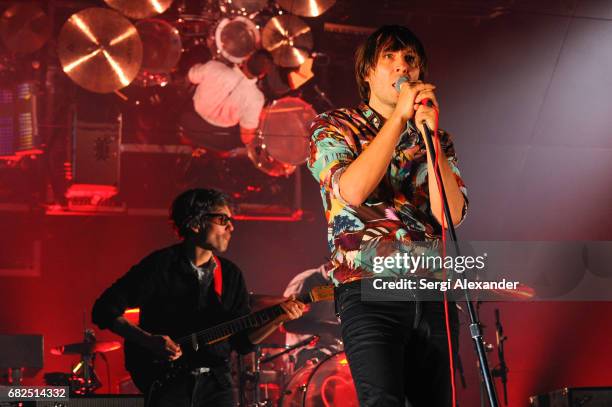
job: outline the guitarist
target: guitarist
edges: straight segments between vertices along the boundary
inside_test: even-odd
[[[240,269],[227,259],[216,256],[213,252],[224,253],[227,248],[235,226],[227,196],[215,189],[193,189],[180,194],[174,201],[170,209],[170,220],[182,241],[178,244],[153,252],[132,268],[102,293],[95,303],[92,313],[93,322],[103,329],[108,329],[125,338],[126,367],[138,387],[146,396],[147,406],[234,406],[229,363],[230,352],[247,353],[285,321],[300,318],[305,304],[290,298],[280,305],[284,313],[257,328],[236,333],[225,340],[209,345],[197,342],[191,334],[250,313],[248,292]],[[122,317],[125,310],[132,307],[140,307],[140,319],[138,327]],[[174,374],[167,375],[169,365]]]

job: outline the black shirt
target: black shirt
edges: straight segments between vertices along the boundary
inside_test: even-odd
[[[92,313],[93,322],[102,329],[109,328],[117,317],[121,316],[127,308],[140,307],[139,326],[144,330],[153,334],[163,334],[175,339],[250,313],[248,292],[240,269],[229,260],[219,257],[222,269],[222,294],[220,299],[211,283],[203,291],[196,272],[182,249],[182,245],[178,244],[151,253],[103,292],[94,305]],[[200,366],[215,367],[227,366],[229,355],[232,349],[244,354],[252,351],[253,346],[248,339],[248,332],[241,332],[230,337],[228,341],[205,347],[198,352],[196,364]],[[139,361],[129,356],[129,344],[126,344],[126,366],[129,371]]]

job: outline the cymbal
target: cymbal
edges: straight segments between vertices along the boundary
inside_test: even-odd
[[[298,67],[306,61],[313,46],[313,40],[312,33],[309,26],[298,17],[291,15],[282,15],[271,18],[263,29],[262,41],[263,47],[267,50],[271,52],[275,63],[283,67]]]
[[[277,0],[281,7],[287,11],[293,14],[305,17],[315,17],[319,16],[329,9],[334,4],[336,0]]]
[[[284,322],[284,327],[287,332],[297,334],[305,334],[318,335],[327,334],[339,338],[341,335],[341,331],[339,322],[331,321],[313,321],[312,319],[298,318],[298,319]]]
[[[522,283],[518,283],[516,289],[517,290],[513,290],[501,288],[497,288],[489,290],[483,290],[479,294],[479,298],[488,300],[493,301],[516,300],[528,300],[535,297],[536,293],[535,289],[527,285]]]
[[[22,54],[32,53],[41,48],[49,39],[52,31],[51,22],[49,18],[40,7],[32,3],[24,3],[14,5],[5,10],[0,20],[0,36],[6,47],[11,51]]]
[[[143,50],[143,56],[141,70],[150,73],[168,73],[176,66],[181,56],[182,46],[179,31],[167,22],[160,19],[145,19],[137,22],[135,25],[142,42]]]
[[[151,17],[165,12],[172,4],[173,0],[104,0],[107,5],[128,17],[135,19],[139,19]]]
[[[121,343],[117,341],[98,341],[94,342],[82,342],[63,345],[51,348],[50,352],[54,355],[81,354],[104,353],[119,349],[121,348]]]
[[[125,18],[117,12],[102,8],[89,8],[80,11],[70,17],[61,29],[58,40],[58,55],[64,71],[72,80],[82,87],[90,91],[100,93],[109,93],[129,85],[138,73],[142,62],[143,49],[141,40],[135,27]]]

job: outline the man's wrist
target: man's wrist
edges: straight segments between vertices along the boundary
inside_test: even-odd
[[[403,128],[406,124],[410,119],[411,118],[408,118],[404,117],[403,113],[396,110],[394,110],[388,120],[390,122],[398,125]]]

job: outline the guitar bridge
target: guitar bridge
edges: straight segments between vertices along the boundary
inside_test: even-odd
[[[191,337],[192,347],[194,351],[198,351],[199,347],[199,345],[197,340],[197,336],[195,333],[191,335]]]

